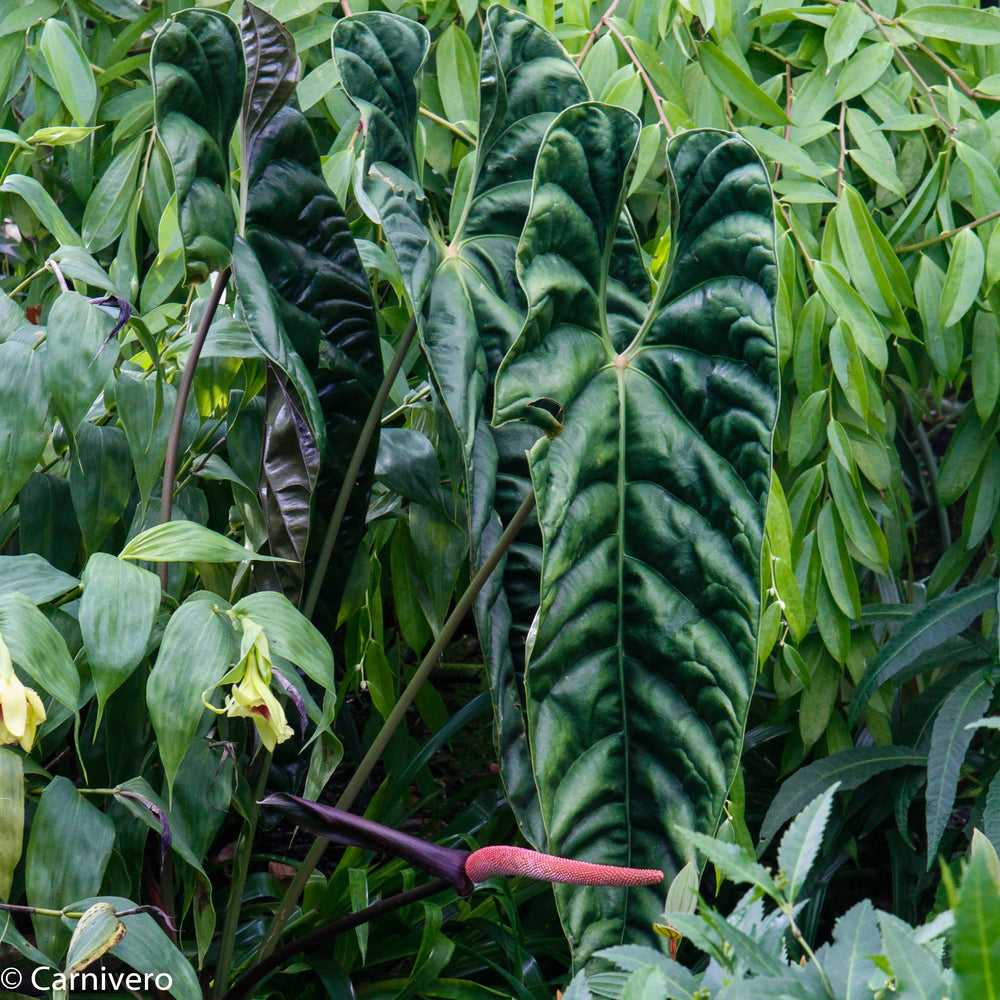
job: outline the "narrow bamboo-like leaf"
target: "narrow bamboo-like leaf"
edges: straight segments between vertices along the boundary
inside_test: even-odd
[[[818,288],[836,315],[850,326],[861,351],[879,371],[884,371],[888,362],[888,355],[884,332],[871,310],[835,268],[818,260],[815,265],[814,274]]]
[[[33,819],[25,857],[25,892],[28,905],[59,910],[82,896],[95,893],[99,888],[114,845],[115,833],[113,821],[82,796],[68,779],[60,776],[52,779],[43,792]],[[37,915],[33,919],[39,948],[56,959],[62,955],[70,940],[70,932],[51,916]]]
[[[803,809],[789,826],[781,840],[777,856],[779,868],[784,872],[787,879],[787,886],[784,891],[789,902],[794,902],[802,888],[819,852],[834,796],[840,783],[834,782]]]
[[[171,17],[155,38],[151,55],[157,136],[170,162],[177,199],[178,220],[183,243],[186,282],[203,283],[211,271],[219,271],[230,263],[236,221],[229,195],[228,151],[230,138],[237,121],[243,98],[246,74],[239,31],[230,19],[217,11],[189,9]]]
[[[120,942],[126,933],[126,927],[116,916],[114,906],[107,902],[97,902],[87,909],[79,920],[72,934],[66,957],[65,974],[71,976],[82,971]]]
[[[467,34],[453,23],[436,42],[435,56],[440,92],[446,115],[452,121],[474,120],[476,113],[476,86],[478,74],[471,42]]]
[[[785,113],[740,67],[712,42],[704,41],[697,47],[700,63],[710,81],[724,94],[751,117],[770,125],[785,125],[790,123]]]
[[[9,901],[15,870],[21,859],[24,828],[25,783],[22,758],[10,749],[0,749],[0,814],[4,818],[0,828],[0,901]]]
[[[82,126],[89,126],[93,120],[97,109],[98,95],[93,71],[79,41],[68,24],[61,20],[51,19],[46,22],[41,35],[40,46],[43,56],[56,85],[60,97],[75,119]]]
[[[0,597],[0,633],[8,647],[14,663],[51,695],[72,711],[77,711],[80,694],[80,679],[78,670],[70,655],[63,637],[28,597],[18,592]]]
[[[246,62],[247,79],[240,124],[241,142],[244,158],[248,160],[251,148],[256,137],[293,95],[301,74],[301,66],[297,58],[295,44],[290,32],[274,15],[247,1],[244,6],[240,29]]]
[[[202,993],[192,962],[170,939],[154,917],[148,913],[130,913],[120,918],[126,929],[124,937],[110,952],[134,970],[153,979],[158,975],[168,976],[172,983],[165,992],[179,1000],[200,1000]],[[72,910],[86,910],[97,903],[108,903],[117,912],[136,909],[136,902],[123,897],[109,896],[85,898],[68,903]]]
[[[120,428],[95,424],[85,421],[78,428],[76,434],[76,454],[70,468],[69,482],[71,498],[87,551],[92,553],[98,549],[112,527],[121,520],[128,503],[132,481],[129,449],[126,434]]]
[[[959,983],[960,1000],[996,1000],[1000,995],[1000,936],[992,932],[1000,902],[1000,890],[994,881],[987,860],[980,854],[973,854],[967,863],[954,910],[955,922],[950,937],[952,965]]]
[[[973,673],[951,691],[942,704],[933,726],[928,756],[926,805],[927,869],[935,864],[937,848],[953,809],[958,785],[959,771],[975,732],[966,728],[967,724],[982,716],[989,706],[993,692],[993,682],[980,673]]]
[[[943,289],[939,315],[941,327],[954,326],[968,311],[977,297],[983,276],[985,263],[985,252],[981,241],[973,230],[965,229],[956,236],[954,242]]]
[[[210,693],[238,654],[239,646],[229,619],[215,607],[226,602],[206,592],[196,592],[172,616],[165,631],[155,665],[148,679],[146,695],[150,718],[157,737],[157,748],[171,789],[183,758],[195,738],[200,721],[206,711],[202,696]]]
[[[49,313],[46,344],[45,377],[53,405],[72,442],[79,427],[92,404],[112,373],[118,354],[117,341],[105,344],[117,324],[110,312],[92,303],[80,293],[68,292],[58,298]]]
[[[849,724],[853,724],[872,695],[880,686],[911,664],[921,655],[960,633],[983,613],[995,607],[997,598],[997,581],[985,581],[933,600],[910,616],[869,663],[856,689],[849,711]]]
[[[835,782],[839,782],[841,790],[850,790],[888,770],[906,766],[924,766],[927,760],[926,755],[905,746],[874,746],[840,751],[801,769],[784,782],[768,809],[761,828],[759,848],[766,847],[783,824],[796,815],[818,794]]]
[[[947,4],[931,4],[914,7],[904,12],[899,19],[900,23],[917,34],[972,45],[991,45],[1000,43],[1000,20],[988,11],[965,8]]]
[[[763,165],[743,139],[708,130],[684,133],[668,149],[681,203],[671,233],[675,262],[649,305],[615,281],[632,259],[616,237],[639,127],[628,111],[585,103],[562,113],[550,128],[536,161],[532,205],[518,251],[518,273],[529,302],[528,320],[497,375],[495,421],[537,418],[539,400],[554,400],[564,411],[561,434],[540,440],[529,455],[544,543],[540,605],[526,670],[531,752],[550,852],[613,864],[657,864],[671,877],[686,860],[674,830],[683,825],[714,832],[732,779],[756,663],[763,514],[770,477],[770,436],[776,411],[771,200]],[[661,909],[655,890],[617,895],[559,888],[556,895],[579,962],[623,932],[641,941]],[[709,705],[700,699],[710,676],[716,696]]]
[[[108,698],[131,674],[143,657],[160,604],[161,593],[159,581],[153,573],[107,554],[97,553],[90,557],[82,577],[83,593],[80,604],[79,621],[97,694],[99,717]]]
[[[296,557],[304,561],[311,536],[310,557],[321,546],[327,523],[382,376],[382,357],[368,279],[342,209],[323,179],[318,152],[306,119],[296,110],[287,106],[259,133],[251,156],[246,237],[275,296],[278,316],[295,348],[284,367],[300,400],[318,399],[320,426],[317,430],[315,410],[307,409],[312,429],[300,419],[292,434],[293,398],[286,405],[285,438],[280,440],[271,433],[265,438],[264,468],[271,481],[278,480],[282,464],[292,462],[300,486],[286,504],[272,494],[263,496],[273,551],[280,538],[295,539]],[[353,490],[325,580],[318,620],[335,620],[343,589],[363,532],[379,439],[376,431],[367,450]],[[247,291],[248,272],[238,249],[241,296]]]
[[[0,481],[0,513],[5,511],[31,474],[44,450],[52,422],[49,410],[49,397],[44,378],[44,353],[14,340],[7,340],[0,344],[0,397],[5,401],[0,410],[0,468],[4,469]]]
[[[971,367],[971,377],[976,408],[978,415],[983,422],[987,421],[992,413],[1000,396],[1000,324],[995,314],[981,310],[976,313],[973,328]]]
[[[188,520],[179,520],[153,526],[137,535],[128,542],[121,552],[119,558],[159,562],[192,562],[227,563],[251,560],[282,561],[277,558],[250,551],[232,540],[204,526]]]
[[[0,193],[13,193],[23,198],[37,219],[56,239],[62,245],[83,246],[82,239],[69,223],[51,196],[34,177],[17,174],[7,176],[0,186]]]

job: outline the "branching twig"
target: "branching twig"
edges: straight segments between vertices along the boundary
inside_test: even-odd
[[[915,243],[900,245],[894,248],[896,254],[915,252],[930,246],[947,240],[966,229],[975,228],[1000,216],[1000,210],[996,210],[984,216],[980,217],[953,229]]]
[[[663,110],[662,103],[663,99],[656,90],[650,78],[633,50],[625,38],[614,24],[609,21],[605,20],[609,30],[622,46],[640,75],[652,99],[657,111],[658,116],[668,135],[672,138],[675,134]]]

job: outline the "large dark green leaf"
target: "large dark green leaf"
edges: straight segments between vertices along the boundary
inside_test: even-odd
[[[69,481],[71,498],[87,551],[95,552],[104,540],[112,526],[120,520],[128,502],[132,481],[129,447],[125,432],[121,428],[84,422],[77,431],[76,454],[70,468]]]
[[[229,18],[215,11],[188,9],[173,16],[155,38],[151,55],[157,135],[171,164],[177,201],[177,215],[184,248],[186,279],[189,283],[203,283],[211,272],[229,265],[236,224],[229,193],[228,147],[240,112],[245,86],[245,69],[239,30]]]
[[[381,224],[401,272],[414,314],[419,312],[428,291],[430,279],[442,255],[428,232],[428,205],[419,182],[413,139],[419,105],[414,80],[426,57],[429,46],[429,33],[420,23],[389,13],[369,12],[341,19],[333,29],[333,53],[344,89],[360,111],[366,130],[362,188],[366,211]]]
[[[634,116],[616,107],[583,103],[559,115],[538,152],[530,211],[518,252],[518,273],[529,302],[528,320],[496,377],[496,419],[543,419],[552,427],[551,400],[565,416],[531,451],[530,462],[544,544],[539,614],[529,644],[526,678],[530,742],[549,851],[590,861],[666,869],[668,879],[683,866],[685,850],[678,827],[714,833],[738,762],[756,665],[763,516],[770,476],[770,444],[777,399],[772,303],[776,283],[771,196],[763,166],[753,149],[738,137],[714,131],[686,132],[671,143],[668,155],[681,200],[672,221],[674,260],[650,305],[636,295],[635,246],[616,237],[640,127]],[[652,941],[651,925],[663,908],[661,888],[612,891],[558,887],[557,901],[578,962],[624,937]]]
[[[240,124],[243,156],[248,159],[250,149],[257,135],[294,94],[301,72],[292,35],[283,24],[266,11],[251,3],[245,3],[240,27],[246,61],[247,81]]]
[[[319,156],[308,122],[296,109],[285,106],[259,134],[251,156],[246,236],[274,293],[279,318],[307,373],[286,367],[293,380],[281,384],[273,371],[269,380],[269,406],[282,425],[272,428],[265,440],[264,475],[269,483],[286,474],[291,461],[298,486],[286,505],[273,491],[263,492],[272,542],[293,548],[298,559],[305,548],[305,532],[318,548],[352,455],[382,377],[381,351],[368,279],[343,212],[322,177]],[[367,452],[343,522],[323,589],[320,616],[335,618],[342,590],[362,534],[378,443],[376,433]],[[294,398],[293,391],[301,396],[317,395],[327,444],[320,455],[319,472],[312,498],[312,520],[308,521],[308,485],[315,472],[316,439]],[[296,386],[305,378],[310,380],[300,391]]]

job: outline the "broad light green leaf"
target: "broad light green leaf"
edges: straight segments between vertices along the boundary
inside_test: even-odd
[[[69,481],[71,498],[87,551],[92,553],[98,549],[112,527],[121,520],[129,500],[132,482],[128,443],[124,431],[114,426],[99,425],[84,421],[76,432],[76,453],[70,468]]]
[[[88,126],[94,121],[98,100],[96,83],[89,61],[72,29],[64,21],[52,19],[46,22],[41,35],[40,49],[58,90],[60,97],[79,125]]]
[[[246,596],[233,606],[233,613],[245,615],[263,627],[271,653],[290,661],[303,670],[309,677],[328,691],[336,691],[333,654],[329,645],[320,632],[283,596],[274,592],[263,591]]]
[[[245,69],[240,32],[227,16],[212,10],[189,9],[171,17],[155,38],[151,55],[157,136],[170,162],[177,199],[179,226],[183,241],[186,281],[193,284],[205,281],[211,271],[220,271],[229,264],[236,224],[229,194],[228,148],[231,135],[239,116],[244,93]]]
[[[118,558],[160,562],[190,562],[227,563],[248,560],[283,561],[272,557],[250,551],[232,540],[197,523],[186,520],[176,520],[149,528],[130,540],[121,552]]]
[[[621,968],[631,972],[637,972],[652,965],[666,981],[670,996],[682,1000],[694,1000],[698,988],[697,981],[687,968],[650,949],[628,944],[604,949],[595,956],[612,961]]]
[[[886,771],[906,766],[925,766],[927,759],[926,755],[905,746],[871,746],[840,751],[802,768],[785,781],[772,801],[764,818],[760,834],[759,849],[766,847],[783,824],[796,815],[821,792],[834,783],[839,781],[841,791],[853,789]]]
[[[22,758],[10,749],[0,749],[0,813],[4,818],[0,828],[0,900],[9,902],[15,869],[21,860],[24,829],[25,783]]]
[[[802,888],[819,852],[832,805],[834,795],[840,786],[838,782],[834,782],[803,809],[789,826],[781,840],[777,857],[779,868],[786,875],[787,883],[784,893],[789,902],[794,902]]]
[[[826,503],[821,510],[817,525],[816,534],[825,580],[830,589],[830,593],[840,610],[851,620],[858,620],[861,612],[860,596],[857,579],[846,543],[843,526],[831,503]]]
[[[836,921],[833,932],[833,943],[817,950],[817,960],[822,963],[837,996],[847,1000],[867,1000],[871,994],[867,984],[877,968],[869,953],[871,943],[877,940],[878,928],[874,907],[867,898],[855,905]]]
[[[73,712],[77,710],[80,694],[80,677],[62,636],[28,597],[18,592],[0,597],[0,633],[8,647],[13,661],[36,683]]]
[[[56,239],[61,244],[66,245],[83,246],[82,239],[69,223],[51,196],[35,178],[19,174],[13,174],[7,176],[0,185],[0,193],[9,193],[16,194],[23,198],[37,219]]]
[[[931,4],[912,8],[904,12],[898,20],[901,24],[917,34],[972,45],[992,45],[1000,43],[1000,19],[988,11],[972,9],[951,4]]]
[[[935,599],[913,613],[870,661],[861,680],[858,684],[849,710],[849,722],[852,726],[876,689],[911,664],[921,655],[959,634],[983,613],[995,607],[997,598],[997,581],[987,581]]]
[[[1000,890],[993,878],[988,861],[978,852],[973,852],[966,866],[954,911],[955,921],[950,937],[952,965],[960,985],[959,996],[962,1000],[996,1000],[1000,995],[1000,935],[989,932],[995,925],[997,911],[1000,906]]]
[[[154,917],[148,913],[125,914],[120,919],[127,929],[123,938],[110,952],[137,972],[153,977],[165,973],[173,981],[167,993],[179,1000],[200,1000],[202,994],[192,962],[172,943]],[[124,897],[108,896],[92,897],[72,902],[72,910],[85,910],[99,903],[109,903],[116,912],[136,909],[136,903]]]
[[[65,971],[67,976],[78,973],[89,966],[122,940],[126,932],[126,927],[116,916],[114,906],[107,902],[98,902],[89,907],[78,921],[71,938],[66,956]]]
[[[638,130],[637,120],[617,107],[583,103],[562,113],[551,126],[536,161],[532,205],[518,250],[518,273],[529,302],[528,320],[497,375],[495,419],[555,420],[538,402],[551,399],[564,411],[561,434],[542,438],[529,454],[544,545],[539,613],[529,647],[526,680],[531,751],[550,853],[621,864],[655,864],[672,877],[686,860],[677,827],[714,831],[731,781],[756,662],[763,516],[770,476],[769,443],[776,405],[772,304],[775,288],[770,193],[759,157],[741,138],[708,130],[683,133],[667,149],[681,199],[672,237],[674,259],[651,304],[633,293],[631,247],[617,236]],[[629,936],[641,941],[662,907],[658,890],[621,893],[558,886],[555,895],[579,962],[620,934],[623,908]],[[700,700],[709,676],[719,697],[710,705]]]
[[[49,398],[44,379],[44,351],[30,349],[26,344],[13,340],[0,342],[0,397],[4,401],[0,411],[0,466],[3,470],[0,480],[0,512],[5,511],[29,477],[42,455],[50,432],[52,421],[49,410]]]
[[[152,573],[106,553],[95,553],[89,560],[82,577],[83,593],[80,604],[79,621],[98,698],[98,722],[108,698],[131,674],[143,657],[160,604],[161,593],[159,579]]]
[[[116,323],[111,312],[92,303],[80,293],[68,292],[59,296],[50,310],[46,332],[45,380],[55,409],[72,443],[85,416],[111,375],[118,356],[118,340],[111,335]]]
[[[712,42],[704,41],[698,45],[699,61],[710,81],[724,94],[751,117],[770,125],[786,125],[791,123],[785,113],[740,67]]]
[[[95,252],[102,250],[116,239],[123,230],[136,194],[141,157],[148,140],[143,134],[127,145],[116,155],[102,175],[87,202],[82,223],[83,241],[88,251]]]
[[[33,553],[20,556],[0,556],[0,596],[16,593],[20,593],[27,596],[36,604],[46,603],[79,586],[80,581],[75,577],[58,570],[42,557]]]
[[[206,592],[195,592],[171,617],[164,634],[156,662],[147,682],[146,699],[161,761],[171,790],[180,764],[196,735],[200,721],[206,711],[203,696],[210,697],[212,690],[239,654],[239,645],[231,622],[224,612],[228,609],[222,599]]]
[[[973,730],[966,729],[967,724],[981,717],[991,702],[994,686],[991,680],[979,673],[973,673],[953,689],[944,700],[934,722],[928,755],[926,805],[927,869],[935,865],[937,849],[954,806],[960,769],[974,734]]]
[[[115,833],[113,821],[81,795],[67,778],[59,776],[52,779],[43,792],[33,819],[27,847],[25,865],[25,891],[28,904],[37,907],[60,909],[72,901],[98,891],[114,845]],[[62,955],[69,943],[71,932],[51,916],[33,915],[38,947],[56,959]]]
[[[886,42],[876,42],[866,46],[851,57],[846,65],[840,72],[834,99],[838,102],[850,100],[867,90],[880,80],[891,62],[893,53],[891,45]]]

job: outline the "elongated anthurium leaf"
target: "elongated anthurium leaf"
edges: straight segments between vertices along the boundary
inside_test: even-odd
[[[241,146],[246,158],[256,136],[294,94],[301,72],[292,35],[283,24],[269,13],[250,2],[245,2],[240,28],[246,64],[247,80],[240,123],[241,131]]]
[[[993,580],[969,586],[957,592],[937,598],[912,614],[878,652],[868,665],[856,689],[849,711],[849,722],[853,725],[870,698],[881,685],[901,672],[925,653],[959,634],[981,615],[995,606],[997,598],[997,581]]]
[[[276,298],[277,312],[310,382],[298,391],[300,398],[316,394],[326,437],[312,494],[312,516],[309,520],[304,483],[292,503],[282,505],[280,496],[261,490],[271,538],[295,538],[297,550],[305,550],[303,533],[310,539],[310,552],[320,547],[345,474],[383,374],[380,344],[368,279],[342,209],[323,179],[318,152],[308,122],[298,110],[287,106],[277,113],[257,137],[251,155],[246,237]],[[364,527],[378,444],[378,434],[374,434],[352,492],[321,595],[317,621],[336,618],[343,588]],[[265,472],[273,481],[283,463],[291,459],[304,474],[315,467],[310,456],[317,442],[309,443],[308,426],[291,401],[286,405],[273,374],[269,377],[269,412],[281,421],[265,439]],[[281,529],[270,530],[276,518],[280,518]],[[274,413],[271,403],[275,400],[282,412]],[[295,386],[302,379],[293,369]]]
[[[381,224],[401,272],[414,315],[421,309],[431,278],[440,258],[440,250],[430,238],[427,226],[429,207],[419,182],[413,139],[419,107],[414,80],[425,59],[430,45],[428,31],[419,23],[390,13],[368,12],[343,18],[335,25],[332,38],[333,54],[345,91],[360,111],[366,136],[361,192],[364,210]]]
[[[213,10],[187,9],[169,19],[154,41],[151,54],[157,136],[171,164],[176,194],[178,219],[183,245],[186,282],[201,283],[213,272],[228,266],[237,225],[229,194],[228,145],[242,105],[246,73],[239,30],[228,17]]]
[[[495,422],[517,418],[547,423],[550,435],[535,445],[529,458],[544,542],[539,612],[526,667],[530,743],[549,851],[583,860],[664,868],[669,882],[687,859],[678,827],[714,833],[738,763],[756,663],[761,549],[777,391],[772,304],[776,280],[770,188],[757,153],[739,137],[714,131],[688,131],[669,144],[669,159],[681,201],[672,221],[673,260],[649,305],[628,292],[635,249],[616,240],[639,134],[638,119],[620,108],[588,103],[566,110],[554,121],[537,156],[531,209],[518,250],[518,275],[529,302],[528,320],[497,375]],[[652,941],[650,927],[661,911],[664,888],[608,892],[557,888],[557,902],[578,963],[623,938]],[[565,414],[556,424],[552,402]]]
[[[556,39],[525,15],[493,5],[488,12],[483,34],[478,142],[469,183],[470,196],[453,231],[439,239],[450,243],[447,253],[440,254],[425,215],[406,214],[384,228],[398,261],[420,260],[412,285],[412,298],[424,302],[418,327],[434,380],[461,440],[465,459],[473,564],[481,564],[530,487],[524,454],[538,436],[537,429],[513,425],[491,431],[483,417],[498,366],[519,332],[527,306],[515,273],[516,246],[530,205],[532,168],[544,133],[558,112],[590,97],[581,75]],[[507,556],[504,572],[490,579],[477,600],[479,631],[490,674],[503,779],[522,828],[535,847],[545,847],[526,742],[520,683],[525,637],[537,609],[540,538],[533,518]],[[419,191],[413,146],[413,120],[385,99],[386,84],[359,67],[376,52],[390,53],[401,44],[409,45],[407,64],[415,73],[423,59],[422,36],[399,18],[381,14],[363,20],[364,30],[339,27],[334,39],[345,88],[370,123],[373,108],[385,108],[395,127],[367,131],[366,164],[374,186],[386,161],[405,173],[406,190]],[[393,93],[409,98],[415,84],[397,72]],[[427,249],[416,249],[422,237]]]

